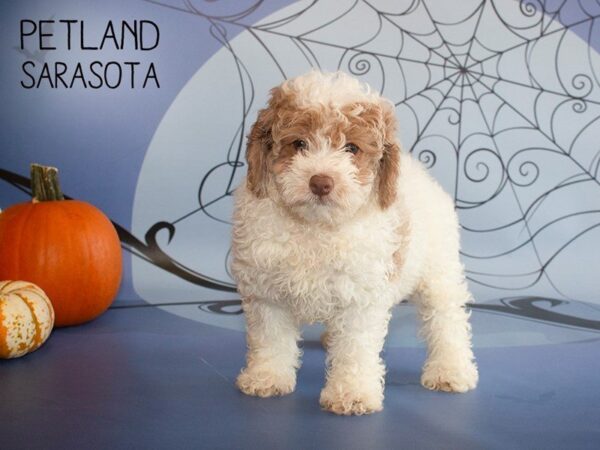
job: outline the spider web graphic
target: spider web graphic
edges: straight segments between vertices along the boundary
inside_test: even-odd
[[[404,148],[420,160],[454,198],[462,226],[463,256],[469,280],[482,298],[497,298],[507,292],[580,298],[585,289],[576,287],[590,277],[584,266],[575,282],[563,275],[565,265],[576,265],[576,251],[596,245],[600,223],[600,144],[595,137],[600,135],[600,59],[591,44],[599,41],[600,2],[485,0],[453,2],[430,0],[385,1],[365,0],[298,2],[258,22],[254,18],[263,1],[241,2],[237,13],[219,14],[211,3],[191,0],[171,1],[146,1],[209,21],[211,36],[222,44],[234,69],[222,75],[239,85],[239,108],[227,125],[230,131],[222,141],[222,160],[204,171],[197,193],[197,203],[164,221],[175,231],[199,215],[228,227],[232,192],[243,177],[245,136],[270,87],[310,69],[343,70],[365,81],[395,103]]]

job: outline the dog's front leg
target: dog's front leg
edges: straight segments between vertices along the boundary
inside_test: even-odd
[[[327,322],[326,344],[328,365],[326,386],[321,392],[320,403],[323,408],[334,413],[344,415],[359,415],[380,411],[383,407],[383,396],[385,367],[380,355],[386,335],[390,315],[389,308],[376,307],[349,308]]]
[[[294,390],[296,383],[296,370],[299,365],[300,350],[297,345],[300,336],[298,326],[295,320],[288,311],[272,303],[255,299],[243,301],[243,308],[246,315],[248,352],[246,366],[241,372],[237,379],[237,387],[247,395],[266,397],[289,394]]]

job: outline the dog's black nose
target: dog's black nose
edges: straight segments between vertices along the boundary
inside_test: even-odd
[[[312,192],[320,197],[328,195],[333,189],[334,185],[334,181],[330,176],[324,175],[313,175],[310,180],[309,185]]]

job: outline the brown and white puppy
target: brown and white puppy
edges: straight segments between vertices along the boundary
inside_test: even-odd
[[[408,296],[416,302],[423,323],[422,333],[429,346],[421,382],[428,389],[463,392],[475,387],[478,376],[471,349],[470,327],[464,305],[470,298],[459,257],[458,223],[452,200],[415,160],[400,151],[393,105],[346,73],[323,73],[315,71],[285,82],[271,91],[268,107],[261,110],[248,138],[248,172],[246,180],[237,191],[234,218],[232,272],[237,282],[247,320],[248,363],[238,378],[237,385],[245,394],[263,396],[282,395],[294,391],[300,354],[297,344],[302,323],[324,322],[327,330],[327,382],[321,394],[321,407],[339,414],[362,414],[382,410],[385,367],[380,357],[392,306]]]

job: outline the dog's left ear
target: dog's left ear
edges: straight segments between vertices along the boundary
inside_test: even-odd
[[[273,108],[269,107],[259,111],[258,118],[252,127],[248,137],[246,157],[248,163],[247,184],[248,189],[258,198],[265,198],[267,195],[267,179],[268,175],[267,160],[267,155],[271,148],[272,143],[271,130],[274,115]]]
[[[381,208],[386,209],[395,201],[397,194],[397,181],[400,170],[400,147],[399,142],[396,136],[397,122],[394,109],[391,103],[384,101],[381,104],[383,116],[384,134],[384,146],[383,155],[380,161],[378,176],[378,201]]]

